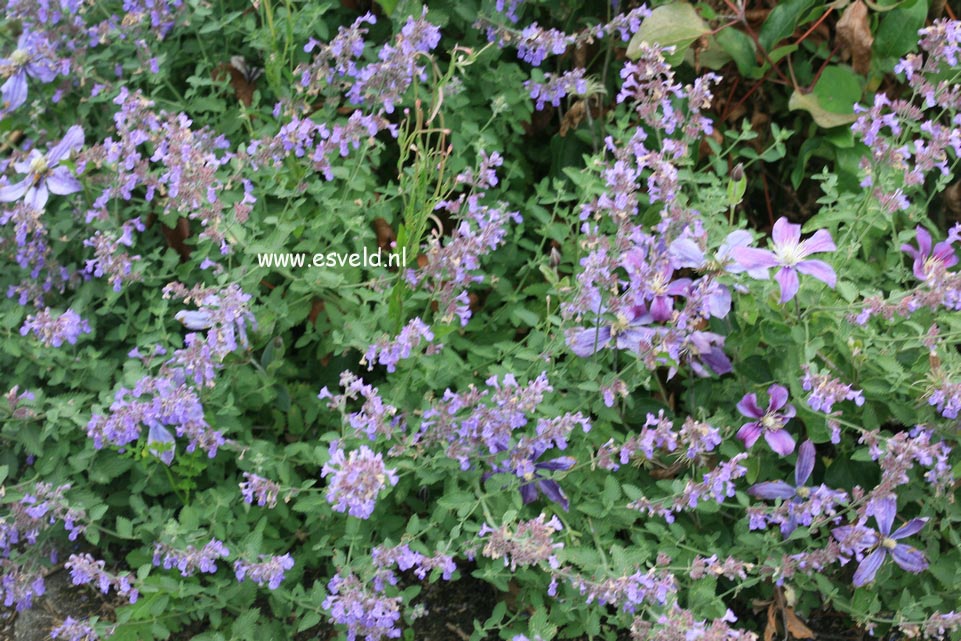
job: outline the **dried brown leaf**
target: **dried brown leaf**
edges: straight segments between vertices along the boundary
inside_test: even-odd
[[[763,641],[773,641],[777,633],[777,629],[776,608],[773,602],[768,606],[767,615],[767,621],[763,636]]]
[[[584,119],[586,114],[586,103],[582,99],[573,104],[569,110],[565,114],[562,120],[559,133],[560,137],[565,137],[568,132],[578,127]]]
[[[837,24],[837,33],[838,39],[843,48],[851,55],[853,69],[860,74],[865,74],[869,71],[871,59],[871,50],[873,42],[868,16],[868,8],[862,0],[857,0],[846,8]]]
[[[802,621],[796,615],[793,608],[789,607],[785,607],[783,611],[784,619],[788,634],[795,639],[814,639],[815,633]]]

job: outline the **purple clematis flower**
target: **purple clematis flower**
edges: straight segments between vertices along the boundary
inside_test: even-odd
[[[746,271],[754,278],[763,279],[767,277],[767,268],[746,269],[734,262],[732,254],[735,248],[749,246],[753,241],[751,234],[745,230],[735,230],[727,235],[725,239],[718,248],[714,262],[708,261],[706,255],[694,241],[686,237],[678,239],[671,243],[669,250],[672,265],[677,269],[688,268],[700,270],[722,269],[730,273],[741,273]]]
[[[772,481],[759,483],[751,487],[747,492],[752,496],[764,499],[779,499],[786,500],[790,499],[797,502],[807,499],[811,493],[811,488],[806,485],[814,469],[816,454],[814,445],[810,440],[806,440],[799,447],[795,470],[795,482],[793,486],[783,481]],[[788,521],[782,522],[781,529],[782,535],[788,537],[797,527],[797,517],[792,513]]]
[[[795,440],[783,427],[796,413],[794,406],[787,403],[788,395],[788,390],[780,385],[775,384],[768,387],[769,403],[767,409],[763,411],[759,408],[756,393],[746,394],[737,405],[737,409],[746,417],[757,419],[742,426],[737,433],[737,437],[743,442],[746,448],[751,449],[762,434],[772,450],[781,455],[785,456],[793,452],[795,447]]]
[[[621,314],[615,323],[610,325],[573,329],[568,337],[567,342],[572,352],[578,356],[585,358],[590,356],[609,346],[613,340],[614,344],[618,349],[636,351],[641,341],[651,339],[655,330],[645,327],[652,322],[653,318],[644,306],[636,306],[631,309],[630,318]]]
[[[820,260],[806,260],[812,254],[837,250],[828,230],[819,230],[807,240],[801,242],[801,226],[789,223],[786,217],[781,217],[774,225],[772,231],[774,251],[747,247],[736,247],[732,249],[732,255],[737,264],[749,271],[760,269],[765,270],[766,279],[766,268],[781,267],[775,276],[780,286],[782,304],[794,298],[799,288],[798,272],[812,276],[833,288],[836,283],[836,274],[832,267]]]
[[[542,453],[534,452],[530,458],[524,457],[521,462],[512,464],[508,461],[494,466],[492,470],[482,475],[485,481],[496,473],[509,473],[521,479],[520,491],[524,504],[528,504],[536,500],[539,492],[544,494],[548,499],[559,504],[566,512],[569,508],[569,501],[557,482],[542,475],[542,471],[560,471],[569,470],[576,462],[575,458],[567,456],[555,458],[547,461],[536,462]]]
[[[932,238],[929,232],[921,226],[916,226],[917,249],[908,244],[903,244],[900,248],[914,259],[913,268],[914,275],[921,281],[926,281],[935,273],[946,269],[958,263],[957,257],[951,244],[951,239],[938,243],[932,248]]]
[[[14,164],[15,170],[28,176],[17,183],[0,187],[0,202],[14,202],[22,197],[27,205],[39,210],[47,203],[49,193],[65,195],[81,191],[83,187],[67,168],[58,164],[69,155],[83,146],[84,132],[80,126],[74,124],[67,132],[61,141],[55,145],[45,154],[35,149],[31,151],[28,159]]]
[[[913,573],[920,573],[928,567],[928,563],[923,553],[912,547],[898,542],[899,540],[918,533],[926,524],[927,518],[915,518],[908,522],[893,533],[890,533],[896,513],[896,500],[893,496],[873,501],[871,508],[878,527],[877,533],[860,525],[844,526],[833,529],[832,534],[843,546],[845,540],[851,538],[855,530],[867,530],[867,534],[860,532],[856,533],[866,549],[875,546],[873,551],[862,559],[853,577],[853,586],[860,587],[873,581],[885,558],[889,556],[904,570]]]
[[[520,491],[524,504],[528,504],[536,500],[539,491],[552,501],[559,504],[566,512],[569,508],[569,502],[558,483],[541,475],[540,471],[559,471],[568,470],[577,462],[573,457],[565,456],[533,464],[533,471],[528,471],[521,477],[524,481],[520,487]]]
[[[25,31],[19,38],[17,48],[8,58],[0,58],[0,75],[7,78],[0,88],[0,107],[5,111],[15,110],[26,102],[28,93],[27,80],[28,76],[46,83],[53,81],[57,74],[57,69],[47,55],[49,48],[45,39],[36,33]]]

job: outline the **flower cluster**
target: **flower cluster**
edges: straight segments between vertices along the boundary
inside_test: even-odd
[[[366,641],[375,641],[385,638],[400,638],[401,632],[399,628],[401,597],[388,597],[362,583],[358,577],[351,573],[338,573],[330,581],[327,587],[329,593],[321,606],[330,613],[331,621],[336,624],[346,626],[346,641],[355,641],[360,638]]]
[[[349,371],[343,371],[340,377],[340,384],[345,390],[344,394],[334,396],[325,386],[317,396],[322,400],[329,399],[327,407],[344,412],[349,401],[364,398],[364,403],[358,411],[345,414],[347,422],[353,429],[363,433],[372,441],[382,437],[391,438],[402,427],[397,408],[384,402],[376,389]]]
[[[105,561],[95,559],[89,554],[71,554],[65,566],[70,572],[73,585],[95,584],[103,594],[107,594],[111,588],[119,594],[128,598],[130,603],[135,603],[139,597],[139,591],[132,587],[129,577],[125,575],[115,575],[105,571]]]
[[[177,568],[184,577],[192,576],[198,571],[206,573],[215,573],[217,569],[216,560],[229,557],[229,551],[223,542],[216,539],[212,539],[199,549],[192,545],[188,545],[185,549],[181,550],[159,542],[155,546],[152,562],[154,566],[161,566],[165,569]]]
[[[244,472],[243,476],[245,480],[239,484],[242,495],[246,503],[251,504],[256,500],[259,506],[271,509],[276,506],[281,487],[274,481],[253,473]]]
[[[59,315],[54,316],[49,307],[36,314],[28,316],[20,330],[21,335],[25,336],[31,332],[45,345],[49,347],[59,347],[65,342],[74,345],[82,334],[92,332],[89,324],[74,311],[70,309]]]
[[[395,372],[398,361],[409,358],[414,350],[419,348],[422,343],[429,343],[435,339],[430,327],[419,318],[414,318],[404,327],[396,337],[382,339],[369,347],[361,364],[367,364],[368,369],[373,369],[374,364],[384,365],[389,373]],[[440,345],[432,345],[428,347],[428,351],[435,352],[439,349]]]
[[[235,560],[234,567],[236,579],[241,582],[248,579],[259,585],[267,585],[268,589],[274,590],[279,587],[285,576],[285,572],[291,570],[294,566],[294,561],[289,553],[281,556],[260,555],[258,562],[249,562],[242,559]]]
[[[560,564],[555,552],[564,547],[564,543],[555,543],[553,539],[554,534],[562,530],[563,526],[556,516],[552,516],[549,521],[543,512],[536,519],[520,522],[514,527],[503,525],[498,528],[493,528],[485,523],[478,533],[478,537],[486,537],[483,552],[484,556],[493,559],[503,559],[505,566],[509,566],[512,572],[518,568],[546,562],[550,568],[558,569]]]
[[[347,454],[336,442],[330,445],[330,459],[322,468],[321,477],[328,478],[326,496],[333,509],[339,512],[346,512],[351,516],[363,519],[369,518],[373,512],[379,494],[387,484],[396,485],[399,478],[394,471],[387,469],[380,454],[375,453],[365,445]]]

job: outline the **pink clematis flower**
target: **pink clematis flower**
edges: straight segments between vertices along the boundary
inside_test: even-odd
[[[749,450],[762,435],[773,450],[783,456],[791,454],[795,447],[795,440],[783,427],[797,413],[793,405],[787,404],[788,390],[783,386],[775,384],[768,388],[769,402],[766,410],[760,410],[755,393],[745,395],[736,407],[742,415],[757,420],[745,424],[737,431],[737,436]]]
[[[831,266],[820,260],[808,260],[807,257],[812,254],[837,250],[828,230],[819,230],[811,237],[804,241],[800,240],[801,226],[789,223],[785,217],[781,217],[773,226],[772,233],[774,244],[773,251],[764,249],[745,247],[736,247],[732,249],[732,255],[736,263],[748,271],[750,275],[757,277],[753,272],[759,269],[764,270],[765,279],[767,268],[781,267],[775,276],[780,286],[782,304],[794,298],[799,288],[798,272],[809,275],[825,283],[832,288],[836,285],[836,274]]]
[[[932,238],[929,232],[921,226],[917,226],[916,231],[917,248],[907,244],[902,244],[901,249],[914,259],[913,266],[913,273],[921,281],[926,281],[937,272],[941,272],[959,262],[951,243],[952,238],[938,243],[932,248]]]

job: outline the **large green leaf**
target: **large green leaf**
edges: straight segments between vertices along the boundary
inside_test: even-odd
[[[685,2],[678,2],[656,8],[642,23],[640,28],[634,35],[628,47],[627,56],[631,59],[639,58],[641,43],[655,44],[665,47],[671,46],[675,47],[674,53],[664,56],[671,65],[679,64],[689,46],[703,35],[710,32],[710,28],[691,5]]]
[[[797,27],[804,13],[814,4],[814,0],[788,0],[777,4],[768,16],[761,28],[758,38],[760,44],[764,50],[769,51],[779,42],[793,33]]]

